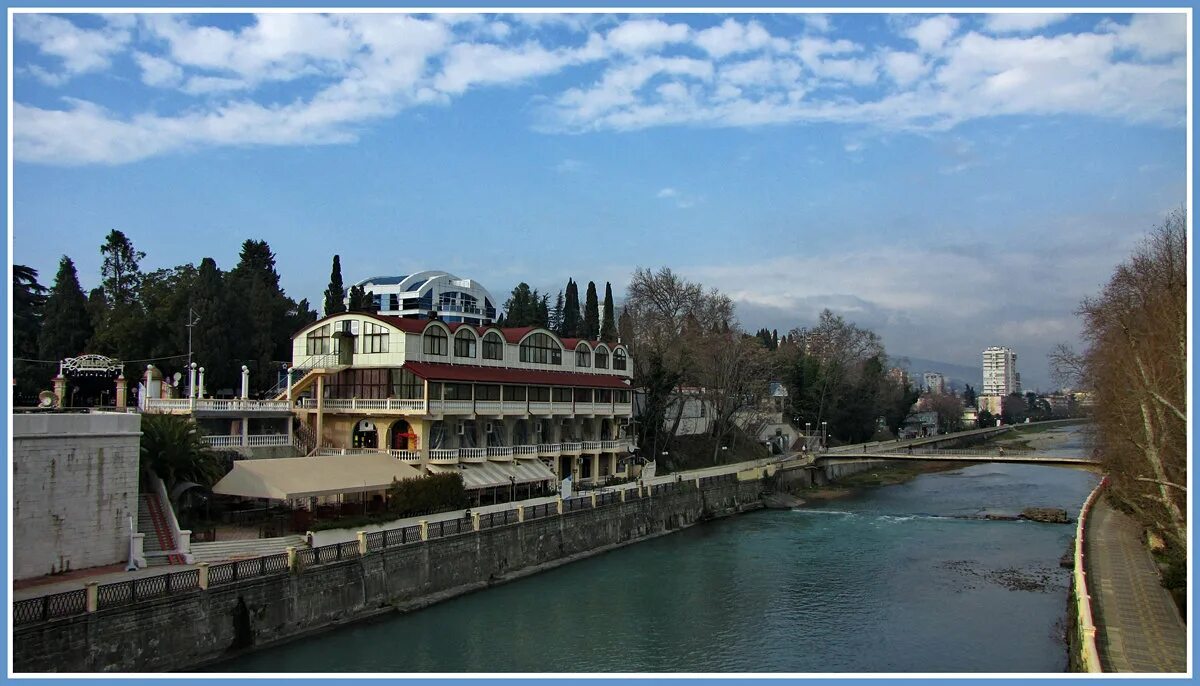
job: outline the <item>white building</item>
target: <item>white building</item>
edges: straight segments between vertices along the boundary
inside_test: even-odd
[[[924,372],[923,378],[925,389],[931,393],[938,394],[944,394],[946,390],[946,383],[945,378],[941,373],[933,372]]]
[[[982,352],[983,385],[981,394],[989,396],[1006,396],[1012,393],[1021,393],[1021,387],[1020,376],[1016,369],[1017,354],[1007,347],[989,347]]]
[[[398,276],[375,276],[354,284],[373,295],[374,306],[381,315],[422,318],[426,318],[435,310],[442,321],[449,323],[465,323],[477,326],[491,324],[496,318],[495,300],[487,289],[477,282],[470,279],[464,279],[443,271],[433,270]]]

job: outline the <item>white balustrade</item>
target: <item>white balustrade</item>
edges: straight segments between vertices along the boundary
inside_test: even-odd
[[[392,449],[388,451],[390,455],[401,461],[408,462],[421,462],[421,451],[413,450]]]
[[[560,444],[563,453],[578,453],[582,451],[582,444],[577,442],[573,443],[564,443]]]
[[[429,452],[429,462],[433,464],[453,464],[459,462],[458,449],[431,449]]]
[[[287,434],[266,434],[264,435],[251,435],[247,436],[247,447],[276,447],[289,445]]]
[[[534,458],[537,456],[539,449],[539,445],[521,445],[513,447],[514,453],[517,457],[525,457]]]
[[[589,452],[598,452],[601,448],[601,441],[584,441],[583,444],[583,450]]]
[[[514,448],[510,446],[492,446],[487,448],[487,455],[489,459],[497,461],[511,461],[514,453]]]
[[[574,407],[572,403],[559,403],[557,402],[552,404],[552,408],[551,410],[553,414],[571,414],[575,412]]]
[[[190,409],[191,405],[189,399],[164,398],[147,398],[145,402],[145,412],[155,412],[186,411]]]
[[[487,448],[459,448],[459,459],[464,462],[482,462],[486,461],[487,455]]]
[[[576,402],[574,408],[575,414],[595,414],[595,404],[590,402]]]
[[[537,415],[547,415],[552,414],[553,411],[552,404],[548,402],[529,402],[529,413]]]
[[[561,445],[556,443],[554,444],[539,444],[538,451],[540,456],[558,456],[561,452]]]
[[[473,401],[469,400],[431,400],[429,403],[429,411],[432,413],[471,413],[473,409]]]
[[[483,414],[492,414],[497,415],[501,413],[501,401],[476,401],[475,406],[476,413]]]
[[[232,447],[236,447],[241,446],[241,435],[232,435],[228,436],[220,435],[203,436],[203,440],[210,446],[215,448]]]
[[[504,401],[502,404],[502,412],[505,414],[524,414],[526,411],[526,403],[523,401]]]

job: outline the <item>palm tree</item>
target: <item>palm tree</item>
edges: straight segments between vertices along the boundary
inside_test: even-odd
[[[225,471],[222,460],[205,443],[194,421],[179,416],[150,414],[143,415],[140,454],[142,468],[150,470],[163,480],[169,493],[176,484],[190,481],[209,488],[224,475]]]

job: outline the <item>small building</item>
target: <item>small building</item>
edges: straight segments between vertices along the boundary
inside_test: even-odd
[[[375,312],[382,315],[425,319],[436,312],[441,320],[448,323],[464,323],[478,326],[492,324],[496,317],[495,300],[487,289],[474,280],[461,278],[447,272],[432,270],[397,276],[377,276],[362,280],[355,285],[372,295]]]
[[[138,529],[139,461],[141,415],[131,413],[39,411],[12,414],[12,546],[14,580],[70,571],[130,562],[131,540]]]

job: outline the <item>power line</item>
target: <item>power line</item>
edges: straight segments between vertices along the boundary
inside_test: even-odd
[[[188,354],[177,355],[161,357],[130,360],[120,360],[123,364],[127,364],[143,362],[148,362],[183,358],[187,358]],[[12,360],[17,361],[31,363],[60,364],[62,360],[41,360],[25,358],[14,358]]]

